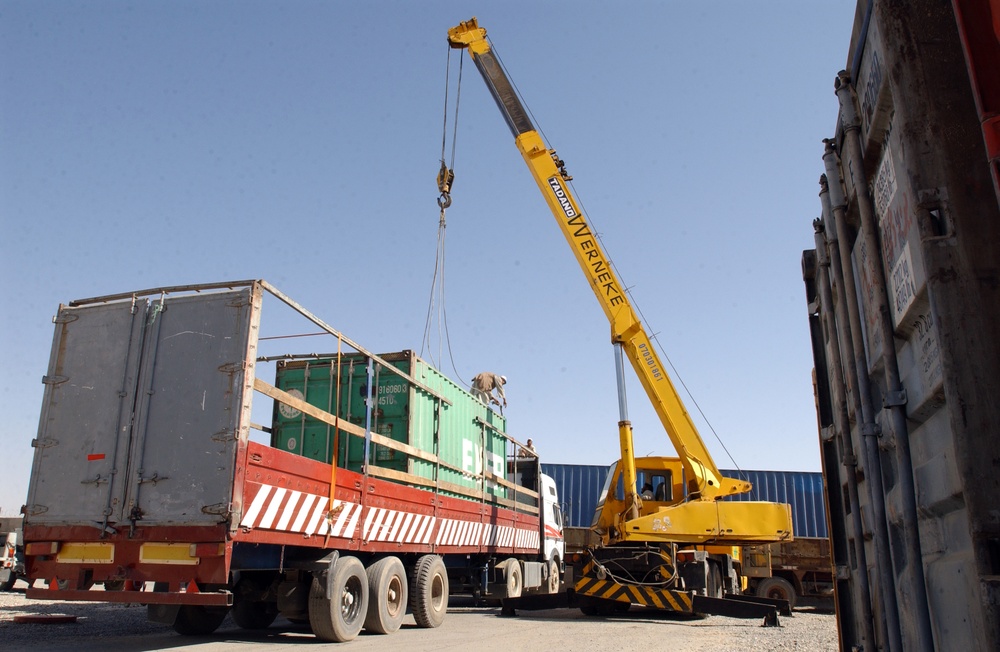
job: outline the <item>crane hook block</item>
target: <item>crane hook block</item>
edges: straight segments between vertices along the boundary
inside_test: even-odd
[[[443,160],[437,176],[437,183],[439,191],[443,194],[449,194],[454,180],[454,172],[447,167]]]
[[[451,205],[452,201],[450,196],[450,192],[454,179],[454,172],[448,168],[443,159],[437,177],[437,182],[438,188],[441,193],[437,201],[440,208],[445,209]]]

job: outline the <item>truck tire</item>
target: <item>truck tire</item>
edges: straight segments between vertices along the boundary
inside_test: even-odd
[[[234,623],[242,629],[253,630],[266,629],[274,622],[278,615],[278,611],[275,603],[245,599],[236,599],[231,611]]]
[[[363,564],[355,557],[340,557],[328,572],[333,574],[329,582],[331,589],[331,597],[326,595],[324,583],[319,577],[314,577],[311,585],[308,606],[309,621],[313,632],[319,639],[332,642],[345,642],[355,638],[363,626],[368,606],[368,581]]]
[[[369,602],[364,626],[366,631],[378,634],[389,634],[398,630],[405,616],[408,602],[408,584],[403,564],[396,556],[383,558],[366,569],[368,584]]]
[[[758,596],[773,599],[782,599],[787,600],[791,608],[794,608],[796,604],[796,594],[793,585],[782,577],[769,577],[761,581],[757,586],[755,593]]]
[[[253,630],[265,629],[271,625],[278,616],[277,602],[261,600],[267,589],[267,585],[261,586],[263,582],[250,576],[243,576],[234,588],[234,601],[231,611],[232,618],[236,625],[242,629]]]
[[[521,567],[519,561],[514,558],[509,558],[504,563],[505,567],[506,585],[506,598],[517,598],[521,596],[523,588],[523,579]]]
[[[449,583],[446,569],[440,556],[434,555],[424,555],[418,559],[414,572],[414,579],[409,597],[413,616],[418,626],[425,628],[437,627],[441,625],[447,611],[449,591]]]
[[[614,601],[586,596],[581,596],[577,598],[580,610],[583,614],[589,617],[608,617],[619,611],[626,611],[630,607],[630,603],[622,603],[625,608],[620,608]]]
[[[724,594],[724,588],[722,578],[722,574],[719,565],[709,561],[708,566],[707,589],[706,593],[708,597],[717,598],[723,598]]]
[[[173,625],[174,630],[179,634],[189,636],[207,635],[213,633],[223,622],[229,610],[225,607],[212,607],[200,605],[181,605]]]
[[[559,570],[560,566],[558,556],[549,561],[547,565],[548,573],[546,588],[547,593],[552,594],[558,593],[561,585],[561,579]]]

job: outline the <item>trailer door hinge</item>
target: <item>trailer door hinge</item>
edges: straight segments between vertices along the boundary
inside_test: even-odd
[[[242,372],[246,369],[246,362],[242,360],[241,361],[224,364],[218,367],[218,371],[225,373],[230,374]]]
[[[57,385],[65,382],[69,380],[69,377],[65,376],[57,376],[59,375],[52,376],[46,375],[42,377],[42,383],[46,385]]]
[[[213,434],[211,438],[214,441],[224,443],[238,439],[238,436],[235,430],[229,429],[223,429]]]
[[[55,446],[59,444],[58,440],[51,438],[43,438],[41,439],[33,439],[30,445],[34,448],[46,448]]]
[[[219,504],[208,505],[201,508],[202,513],[211,514],[227,516],[232,512],[232,507],[231,503],[217,503]]]
[[[29,516],[33,516],[45,513],[50,509],[47,506],[35,504],[30,505],[25,505],[22,509],[22,513]]]
[[[70,323],[79,319],[79,315],[67,311],[63,311],[53,318],[53,323],[58,324],[63,324]]]

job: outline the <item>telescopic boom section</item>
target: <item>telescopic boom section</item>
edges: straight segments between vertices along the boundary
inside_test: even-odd
[[[691,498],[707,500],[750,491],[751,483],[722,476],[711,457],[627,297],[595,234],[589,225],[567,183],[570,178],[555,151],[548,148],[534,126],[486,40],[486,31],[473,19],[448,30],[451,47],[467,49],[483,77],[514,136],[516,144],[538,185],[611,325],[612,342],[621,345],[688,472],[697,484],[699,495]],[[622,437],[622,460],[627,464],[633,461],[631,445],[627,448]]]

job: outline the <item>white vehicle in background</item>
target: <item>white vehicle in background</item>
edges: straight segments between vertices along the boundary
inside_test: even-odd
[[[0,538],[3,542],[3,546],[0,552],[0,591],[11,591],[18,578],[26,580],[23,549],[23,537],[19,519],[8,519],[14,523],[8,526],[5,522],[0,533]]]

